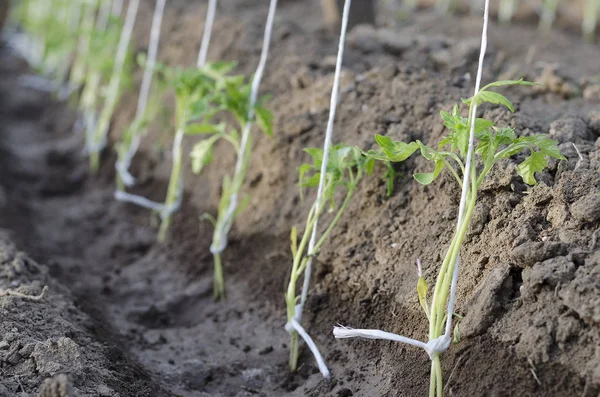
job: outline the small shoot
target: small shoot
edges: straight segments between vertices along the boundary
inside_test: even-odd
[[[297,282],[303,274],[308,264],[318,253],[341,218],[360,182],[363,176],[372,174],[375,159],[365,157],[358,148],[339,144],[331,148],[323,192],[322,200],[314,202],[309,212],[300,241],[298,241],[298,232],[295,226],[291,231],[291,250],[293,257],[290,279],[285,297],[288,322],[296,318],[299,309],[297,304],[300,300],[296,290]],[[301,189],[318,187],[323,156],[323,150],[316,148],[304,149],[312,158],[312,163],[308,163],[299,167],[299,185]],[[309,240],[314,231],[316,220],[326,211],[335,214],[326,227],[318,233],[318,238],[313,250],[309,253],[308,246]],[[289,365],[292,372],[297,369],[299,354],[299,336],[296,331],[292,331],[291,336]],[[335,199],[341,193],[345,198],[340,202]]]

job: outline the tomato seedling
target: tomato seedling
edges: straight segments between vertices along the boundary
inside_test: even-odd
[[[298,232],[296,227],[292,228],[291,235],[291,248],[293,259],[289,283],[285,296],[288,322],[293,320],[300,322],[297,314],[302,312],[302,307],[297,307],[301,297],[297,295],[296,288],[298,279],[302,276],[308,265],[318,253],[341,218],[357,187],[363,176],[371,174],[374,166],[374,159],[364,156],[356,147],[337,145],[331,148],[328,161],[321,199],[315,201],[311,207],[303,230],[301,238],[298,242]],[[305,150],[312,158],[312,163],[308,163],[299,167],[299,184],[301,191],[301,197],[304,188],[318,187],[321,177],[321,170],[323,159],[323,149],[311,148]],[[299,334],[294,330],[291,334],[289,366],[293,372],[297,369],[299,353]],[[326,209],[335,214],[325,229],[320,232],[314,230],[316,221]],[[314,247],[310,250],[308,244],[312,233],[317,233],[319,237]],[[345,196],[342,202],[336,202],[336,195],[341,193]],[[307,285],[302,292],[307,294]]]
[[[517,137],[513,128],[505,127],[496,127],[493,122],[482,118],[474,118],[474,107],[485,102],[504,106],[512,112],[514,108],[511,102],[504,96],[491,90],[496,87],[512,85],[534,85],[522,80],[516,81],[498,81],[485,86],[469,99],[464,99],[463,103],[469,105],[469,118],[462,117],[457,104],[450,112],[442,111],[441,116],[449,133],[435,148],[428,146],[417,140],[409,143],[395,141],[388,137],[377,135],[376,140],[381,150],[377,151],[371,150],[365,154],[373,159],[395,162],[404,161],[417,151],[426,159],[435,163],[433,172],[414,174],[414,178],[420,183],[426,185],[431,184],[446,167],[462,189],[464,181],[461,177],[468,173],[470,177],[467,181],[469,188],[459,211],[459,219],[456,232],[440,268],[430,306],[427,302],[428,285],[420,272],[417,290],[420,303],[429,322],[429,343],[424,343],[381,331],[363,330],[355,330],[339,327],[334,328],[334,335],[339,338],[356,337],[365,337],[389,339],[411,344],[425,349],[431,357],[432,364],[430,396],[442,396],[442,375],[439,355],[448,348],[450,341],[450,316],[454,315],[454,304],[460,252],[474,211],[478,190],[491,169],[501,160],[507,159],[524,151],[530,152],[517,167],[517,172],[526,184],[532,185],[536,184],[535,173],[543,170],[547,166],[548,158],[565,159],[558,149],[557,142],[549,138],[544,134]],[[471,125],[477,138],[477,144],[474,151],[478,161],[471,161],[469,147]],[[446,305],[450,294],[447,314]]]
[[[237,123],[237,127],[224,124],[213,125],[199,124],[192,126],[191,134],[208,134],[209,137],[195,144],[190,154],[192,161],[193,173],[198,174],[211,161],[214,144],[222,138],[231,144],[237,159],[233,176],[227,175],[223,178],[220,198],[216,219],[208,214],[203,215],[214,225],[214,230],[211,250],[214,260],[214,295],[215,299],[225,298],[225,290],[222,260],[221,254],[227,243],[228,234],[236,217],[245,207],[247,200],[237,207],[237,200],[248,170],[251,157],[252,145],[252,138],[250,133],[244,134],[242,130],[249,127],[254,117],[260,129],[270,137],[273,132],[272,122],[273,116],[262,104],[266,98],[257,101],[252,108],[251,94],[252,90],[251,85],[246,83],[243,76],[233,76],[225,79],[225,92],[214,100],[221,110],[225,110]],[[246,136],[246,142],[241,142]]]

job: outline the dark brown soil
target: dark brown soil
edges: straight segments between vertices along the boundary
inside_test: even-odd
[[[432,284],[453,231],[459,192],[447,175],[427,188],[412,180],[411,173],[430,167],[418,158],[401,165],[394,195],[386,199],[384,183],[376,176],[364,181],[334,234],[318,258],[304,324],[320,346],[333,373],[332,381],[322,380],[308,351],[303,352],[298,374],[288,374],[283,294],[290,266],[289,230],[303,221],[311,200],[299,201],[296,168],[306,159],[301,148],[322,145],[332,82],[336,37],[321,26],[317,0],[281,3],[263,91],[274,95],[270,105],[276,114],[276,135],[271,139],[258,135],[246,191],[251,195],[250,206],[237,222],[224,258],[228,299],[218,303],[212,301],[212,258],[208,250],[213,229],[198,219],[203,212],[215,212],[221,178],[234,163],[223,145],[202,177],[187,173],[184,206],[175,217],[169,243],[161,245],[155,241],[155,221],[147,211],[114,201],[114,155],[107,151],[100,175],[89,176],[79,134],[72,133],[76,114],[47,95],[19,86],[18,77],[29,72],[23,61],[5,47],[0,50],[0,262],[0,288],[37,296],[45,285],[48,291],[38,300],[13,296],[0,296],[0,396],[281,396],[425,396],[428,388],[430,362],[424,352],[391,342],[334,340],[330,331],[336,323],[387,330],[424,340],[428,326],[417,301],[414,259],[422,258],[427,278]],[[518,25],[506,30],[493,25],[483,81],[522,76],[542,83],[537,88],[506,91],[517,107],[515,114],[485,106],[481,113],[498,123],[515,126],[519,135],[546,132],[559,141],[567,161],[551,163],[534,188],[526,187],[515,174],[516,159],[501,163],[485,184],[463,252],[457,311],[465,315],[461,325],[462,340],[442,357],[447,396],[597,396],[600,392],[600,134],[600,50],[583,44],[577,36],[559,33],[540,38],[534,26]],[[334,140],[370,148],[374,133],[435,143],[444,133],[438,113],[470,94],[480,31],[480,19],[437,17],[423,13],[412,23],[385,22],[379,30],[358,26],[349,36]],[[239,61],[239,70],[250,74],[256,65],[267,4],[246,0],[222,0],[209,57]],[[201,2],[172,0],[167,9],[160,59],[175,66],[193,64],[205,9]],[[132,167],[140,182],[134,191],[162,201],[170,167],[167,153],[154,147],[161,130],[156,127]],[[133,115],[136,95],[127,94],[112,126],[114,140]],[[136,50],[146,47],[152,3],[146,1],[136,31]]]

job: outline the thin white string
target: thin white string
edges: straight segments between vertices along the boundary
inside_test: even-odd
[[[450,295],[448,306],[445,333],[439,337],[425,343],[398,335],[378,330],[361,329],[357,330],[341,326],[334,327],[333,333],[335,338],[349,338],[358,337],[372,339],[385,339],[413,345],[424,349],[428,354],[431,359],[436,354],[444,352],[449,348],[451,341],[450,335],[452,324],[452,317],[455,303],[459,264],[460,260],[460,255],[454,265]],[[465,168],[465,173],[463,179],[463,186],[457,224],[460,225],[464,215],[470,175],[470,170],[473,156],[476,107],[476,101],[472,109],[469,143]],[[487,45],[487,33],[489,14],[489,0],[485,0],[484,19],[481,46],[474,97],[479,92],[482,76],[483,62]]]
[[[351,0],[346,0],[343,11],[341,31],[340,36],[333,84],[330,103],[330,111],[325,134],[324,149],[320,173],[320,178],[317,195],[314,206],[319,208],[323,199],[325,180],[328,163],[339,92],[339,83],[341,72],[344,51],[344,47],[350,8],[351,6]],[[318,223],[318,213],[316,213],[311,237],[309,241],[308,252],[309,258],[304,271],[304,277],[300,303],[295,306],[293,319],[292,317],[285,326],[286,332],[291,333],[294,329],[300,335],[311,350],[317,362],[322,375],[326,378],[331,376],[318,349],[310,337],[300,325],[303,313],[303,309],[307,299],[310,281],[313,256],[316,242]]]
[[[463,185],[457,223],[457,232],[464,217],[465,210],[468,193],[470,179],[471,167],[473,160],[477,101],[474,101],[470,117],[471,119],[469,142],[465,167],[465,171],[463,179]],[[489,13],[489,0],[485,0],[484,18],[481,45],[476,81],[473,98],[475,98],[480,89],[482,77],[483,64],[487,47],[487,36]],[[455,263],[452,276],[450,297],[449,299],[445,332],[445,336],[449,338],[450,336],[456,296],[456,288],[458,276],[458,270],[460,262],[460,253]]]
[[[267,20],[265,27],[263,42],[260,59],[252,83],[248,115],[248,120],[244,127],[237,157],[234,174],[233,181],[235,181],[242,170],[244,163],[245,154],[254,117],[254,107],[256,103],[259,89],[262,78],[268,57],[269,50],[274,22],[275,13],[277,5],[277,0],[270,0],[270,3]],[[228,235],[232,225],[238,202],[238,197],[237,192],[231,195],[230,202],[223,219],[223,222],[215,233],[216,238],[211,245],[210,250],[212,254],[219,254],[226,248]]]
[[[330,103],[330,112],[325,136],[325,140],[323,150],[323,157],[320,172],[320,176],[315,208],[319,208],[323,200],[324,189],[333,131],[339,93],[339,84],[342,66],[346,34],[351,4],[351,0],[346,0],[343,11],[342,22],[334,79]],[[314,251],[317,238],[317,233],[319,216],[318,211],[315,215],[315,219],[313,228],[307,251],[309,258],[304,273],[304,280],[301,294],[300,309],[301,313],[307,299],[312,269],[312,260],[315,253]]]
[[[209,1],[202,39],[201,45],[197,61],[197,68],[203,68],[206,62],[209,45],[214,21],[216,8],[217,0],[209,0]]]
[[[118,95],[119,86],[121,81],[121,76],[127,54],[127,50],[129,45],[139,6],[139,0],[130,0],[128,7],[124,26],[118,43],[117,52],[115,59],[115,63],[108,89],[104,106],[105,110],[113,108]],[[103,130],[99,131],[100,137],[94,135],[93,140],[97,139],[97,142],[89,142],[87,148],[89,153],[98,152],[104,148],[105,144],[101,146],[99,145],[103,140],[106,144],[106,137],[109,125],[104,126],[97,126]]]
[[[179,184],[179,189],[176,201],[171,205],[167,206],[163,203],[155,202],[139,195],[132,194],[122,191],[117,190],[114,192],[114,196],[117,201],[132,203],[141,207],[153,210],[159,212],[161,219],[165,219],[179,209],[182,200],[183,184]]]
[[[157,55],[161,26],[166,0],[157,0],[153,17],[147,60],[138,99],[134,125],[143,117],[146,111]],[[129,187],[135,185],[135,179],[129,171],[130,164],[138,149],[141,139],[139,131],[133,131],[134,135],[123,158],[116,162],[115,167],[124,185]]]

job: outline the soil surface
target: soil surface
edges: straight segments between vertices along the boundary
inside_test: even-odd
[[[304,324],[324,354],[334,377],[323,381],[309,352],[304,348],[298,373],[289,374],[283,294],[290,269],[289,230],[304,221],[312,195],[300,201],[296,168],[308,158],[301,149],[321,146],[328,112],[337,38],[321,26],[317,0],[307,2],[281,1],[263,91],[272,94],[271,107],[276,114],[275,137],[255,136],[255,148],[246,188],[251,203],[235,225],[224,259],[228,300],[212,301],[212,258],[208,250],[213,228],[198,219],[205,212],[215,213],[221,179],[234,163],[225,146],[218,146],[214,161],[200,178],[187,172],[183,208],[174,217],[169,243],[156,242],[156,220],[146,210],[114,201],[114,154],[107,150],[99,175],[88,175],[81,137],[73,128],[78,115],[49,95],[23,87],[18,78],[33,71],[5,44],[0,51],[0,291],[14,291],[0,295],[0,396],[370,396],[427,396],[430,369],[427,354],[411,347],[383,341],[334,340],[331,331],[336,323],[362,328],[379,328],[423,340],[429,327],[417,301],[415,259],[421,258],[431,286],[452,235],[460,193],[448,174],[426,188],[413,181],[412,173],[430,169],[430,164],[416,157],[399,166],[394,195],[388,198],[378,175],[364,180],[336,230],[317,258]],[[516,106],[516,113],[485,105],[480,114],[523,135],[545,132],[558,141],[567,161],[552,161],[548,169],[537,174],[538,184],[530,189],[515,174],[519,157],[499,164],[482,189],[463,253],[456,312],[465,315],[460,325],[461,340],[442,356],[446,396],[597,396],[600,392],[600,230],[600,50],[565,32],[540,37],[533,26],[519,24],[507,30],[492,25],[483,81],[522,77],[541,83],[535,88],[516,88],[505,91]],[[334,140],[370,148],[375,133],[433,144],[445,133],[438,114],[471,94],[482,21],[475,17],[445,18],[422,13],[412,23],[383,19],[378,29],[358,25],[349,35]],[[239,61],[239,72],[251,73],[257,65],[267,4],[248,0],[225,0],[220,3],[209,58]],[[194,63],[205,10],[203,3],[173,0],[167,8],[159,58],[172,66]],[[168,153],[155,144],[171,136],[156,126],[132,166],[139,183],[133,191],[163,201],[170,167]],[[110,135],[114,141],[134,115],[136,90],[124,96]],[[136,29],[135,51],[145,51],[153,3],[145,0]]]

